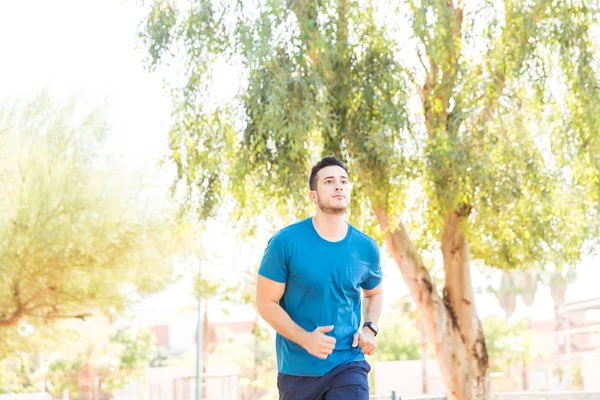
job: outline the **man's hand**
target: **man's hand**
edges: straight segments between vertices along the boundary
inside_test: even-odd
[[[324,334],[333,330],[334,326],[330,324],[330,326],[317,327],[313,332],[308,333],[308,334],[302,345],[308,353],[321,359],[326,359],[333,351],[335,347],[336,339],[332,337]]]
[[[374,333],[368,327],[364,327],[360,332],[354,334],[353,340],[352,347],[360,346],[362,353],[367,355],[371,355],[375,352],[376,348],[375,337]]]

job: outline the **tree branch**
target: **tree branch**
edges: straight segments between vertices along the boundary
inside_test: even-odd
[[[19,320],[22,316],[23,315],[23,311],[19,303],[19,307],[14,311],[10,317],[0,319],[0,327],[8,327],[16,325]]]
[[[420,97],[422,102],[425,100],[425,94],[423,88],[416,80],[415,76],[411,73],[407,71],[407,73],[406,71],[408,77],[411,82],[415,87]]]
[[[307,54],[314,66],[319,66],[321,54],[319,53],[318,48],[319,47],[314,45],[323,41],[321,33],[316,26],[316,17],[310,15],[311,12],[315,12],[313,3],[309,0],[287,0],[287,6],[295,13],[307,50]],[[305,25],[310,24],[310,28]]]
[[[27,315],[34,318],[51,319],[80,319],[84,322],[86,318],[93,316],[92,315],[91,313],[84,313],[72,315],[53,314],[49,313],[51,314],[41,315],[33,314],[29,314]]]
[[[518,27],[512,26],[505,26],[503,31],[495,46],[491,51],[493,64],[489,60],[486,64],[492,80],[488,84],[484,94],[488,95],[486,104],[482,111],[475,121],[475,130],[479,126],[484,125],[493,118],[494,113],[498,107],[499,99],[502,95],[507,83],[506,70],[506,64],[512,62],[516,64],[511,66],[511,70],[518,71],[521,67],[524,61],[526,53],[526,48],[529,44],[530,35],[521,35],[520,39],[521,43],[514,43],[514,39],[510,37]],[[545,3],[541,2],[529,11],[527,15],[518,17],[520,21],[526,21],[527,24],[537,25],[546,15],[546,10]],[[504,13],[506,21],[512,21],[513,10],[511,8],[513,2],[506,1]],[[516,47],[516,54],[513,60],[507,52],[509,43]]]
[[[0,320],[0,327],[14,326],[22,316],[24,310],[21,299],[21,291],[19,287],[18,282],[14,281],[13,286],[13,295],[16,301],[16,309],[12,312],[10,316],[3,316]]]
[[[440,5],[437,10],[439,27],[433,27],[432,32],[437,28],[437,36],[427,42],[423,42],[430,67],[428,71],[421,53],[417,48],[417,56],[422,66],[428,73],[423,86],[422,104],[424,112],[426,128],[429,136],[432,139],[439,128],[445,128],[449,122],[449,110],[450,101],[454,94],[458,69],[458,62],[461,52],[463,13],[463,9],[454,7],[452,0],[448,0],[445,4]],[[438,40],[444,40],[446,53],[437,52],[427,44]],[[435,102],[439,100],[441,101],[441,107]]]
[[[53,287],[48,287],[39,291],[29,299],[22,304],[23,310],[27,310],[28,306],[40,298],[44,296],[48,293],[55,290],[55,288]]]
[[[417,56],[424,70],[425,74],[429,74],[429,68],[426,66],[424,61],[422,57],[421,51],[418,48],[417,51]]]

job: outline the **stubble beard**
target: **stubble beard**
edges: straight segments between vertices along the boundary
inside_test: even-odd
[[[347,206],[343,206],[335,207],[326,205],[321,201],[320,197],[317,192],[317,205],[318,207],[323,213],[331,215],[342,215],[346,212],[347,208]]]

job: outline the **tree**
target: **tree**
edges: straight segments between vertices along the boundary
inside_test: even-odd
[[[197,211],[199,218],[210,218],[219,206],[235,203],[233,218],[244,219],[258,215],[307,216],[309,207],[306,194],[307,169],[320,155],[333,154],[348,161],[355,181],[350,221],[386,243],[421,314],[428,337],[433,345],[449,399],[481,399],[490,397],[489,366],[483,331],[476,310],[470,272],[471,258],[498,269],[514,269],[547,264],[571,264],[581,257],[584,242],[591,237],[598,214],[600,88],[598,84],[597,58],[590,29],[596,22],[598,1],[556,2],[548,0],[516,1],[411,0],[402,6],[366,0],[249,1],[197,0],[182,8],[175,1],[155,0],[140,33],[148,51],[150,69],[160,65],[184,66],[170,83],[174,106],[170,151],[178,172],[174,188],[185,191],[183,207]],[[230,103],[210,104],[213,72],[225,61],[238,66],[242,78],[239,92]],[[442,252],[445,287],[439,292],[422,260],[422,251],[436,247]]]
[[[414,323],[405,315],[398,313],[393,313],[386,321],[382,321],[381,330],[381,338],[378,334],[377,347],[377,352],[371,357],[375,361],[420,360],[419,335]]]
[[[252,321],[251,337],[252,343],[240,347],[253,350],[252,363],[248,362],[249,356],[239,358],[237,363],[241,366],[242,385],[249,399],[255,399],[263,397],[276,385],[270,385],[275,382],[272,379],[273,372],[276,368],[275,353],[273,346],[273,338],[270,326],[261,323],[259,314],[257,309],[255,291],[258,265],[249,264],[248,269],[241,272],[241,278],[236,288],[236,291],[227,296],[227,300],[239,305],[247,307],[249,312],[251,309]],[[231,348],[231,343],[228,343],[222,350]],[[218,357],[222,360],[222,355]]]
[[[518,271],[514,270],[506,271],[502,271],[500,286],[496,289],[492,287],[488,287],[488,291],[496,295],[499,301],[501,307],[505,312],[507,318],[510,318],[516,308],[517,300],[517,296],[520,296],[527,307],[531,307],[533,305],[538,284],[549,286],[551,294],[555,304],[555,309],[563,305],[565,299],[565,295],[568,283],[572,282],[576,277],[576,270],[573,266],[555,268],[555,266],[550,265],[539,274],[532,270]]]
[[[59,398],[67,388],[72,396],[81,395],[80,390],[100,390],[104,392],[110,392],[123,387],[129,382],[143,379],[145,370],[155,353],[154,336],[150,330],[128,327],[115,328],[107,318],[100,317],[84,321],[74,320],[65,320],[58,324],[52,324],[53,331],[46,330],[43,334],[53,334],[61,337],[51,349],[46,348],[44,353],[25,349],[12,354],[0,363],[0,393],[38,392],[42,388]],[[25,337],[26,342],[32,342],[32,337]],[[56,325],[60,325],[60,329],[56,329]]]
[[[276,388],[276,374],[277,368],[275,350],[273,346],[274,336],[267,330],[262,330],[259,336],[256,331],[245,335],[236,335],[224,329],[219,333],[220,341],[211,357],[215,362],[224,365],[234,364],[239,366],[241,397],[247,399],[273,398],[277,394],[272,391]],[[230,351],[233,347],[237,351]]]
[[[131,327],[125,327],[117,329],[111,326],[105,321],[98,320],[94,326],[95,330],[89,329],[79,335],[78,345],[68,350],[55,355],[49,366],[46,378],[49,392],[57,397],[61,396],[64,389],[68,389],[72,397],[85,396],[82,392],[96,390],[105,393],[110,393],[125,386],[132,381],[144,382],[145,376],[145,368],[149,365],[156,350],[153,334],[150,329],[135,329]]]
[[[103,156],[103,141],[106,131],[106,125],[98,112],[84,114],[73,103],[58,106],[50,96],[42,95],[32,103],[18,105],[0,115],[0,139],[5,145],[0,162],[0,177],[10,183],[10,190],[2,193],[2,211],[0,221],[0,358],[26,346],[27,340],[20,330],[23,326],[44,330],[47,323],[68,318],[85,319],[94,313],[115,316],[142,295],[160,290],[170,279],[177,238],[181,232],[174,223],[168,208],[143,200],[143,186],[137,177],[115,169],[111,160]]]
[[[486,334],[486,340],[490,362],[490,367],[493,372],[501,372],[510,379],[511,370],[515,368],[520,369],[519,379],[521,383],[521,390],[527,390],[528,374],[528,366],[532,363],[540,359],[543,355],[537,348],[533,333],[529,327],[530,321],[524,320],[508,322],[504,319],[493,317],[488,317],[483,322]]]
[[[3,362],[0,366],[0,393],[30,393],[39,391],[43,377],[38,368],[38,360],[36,354],[22,354],[16,358],[9,364]]]

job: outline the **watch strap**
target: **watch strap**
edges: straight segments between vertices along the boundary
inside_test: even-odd
[[[374,334],[376,337],[378,333],[378,331],[377,326],[375,325],[371,322],[366,322],[363,324],[363,328],[366,327],[370,329]]]

